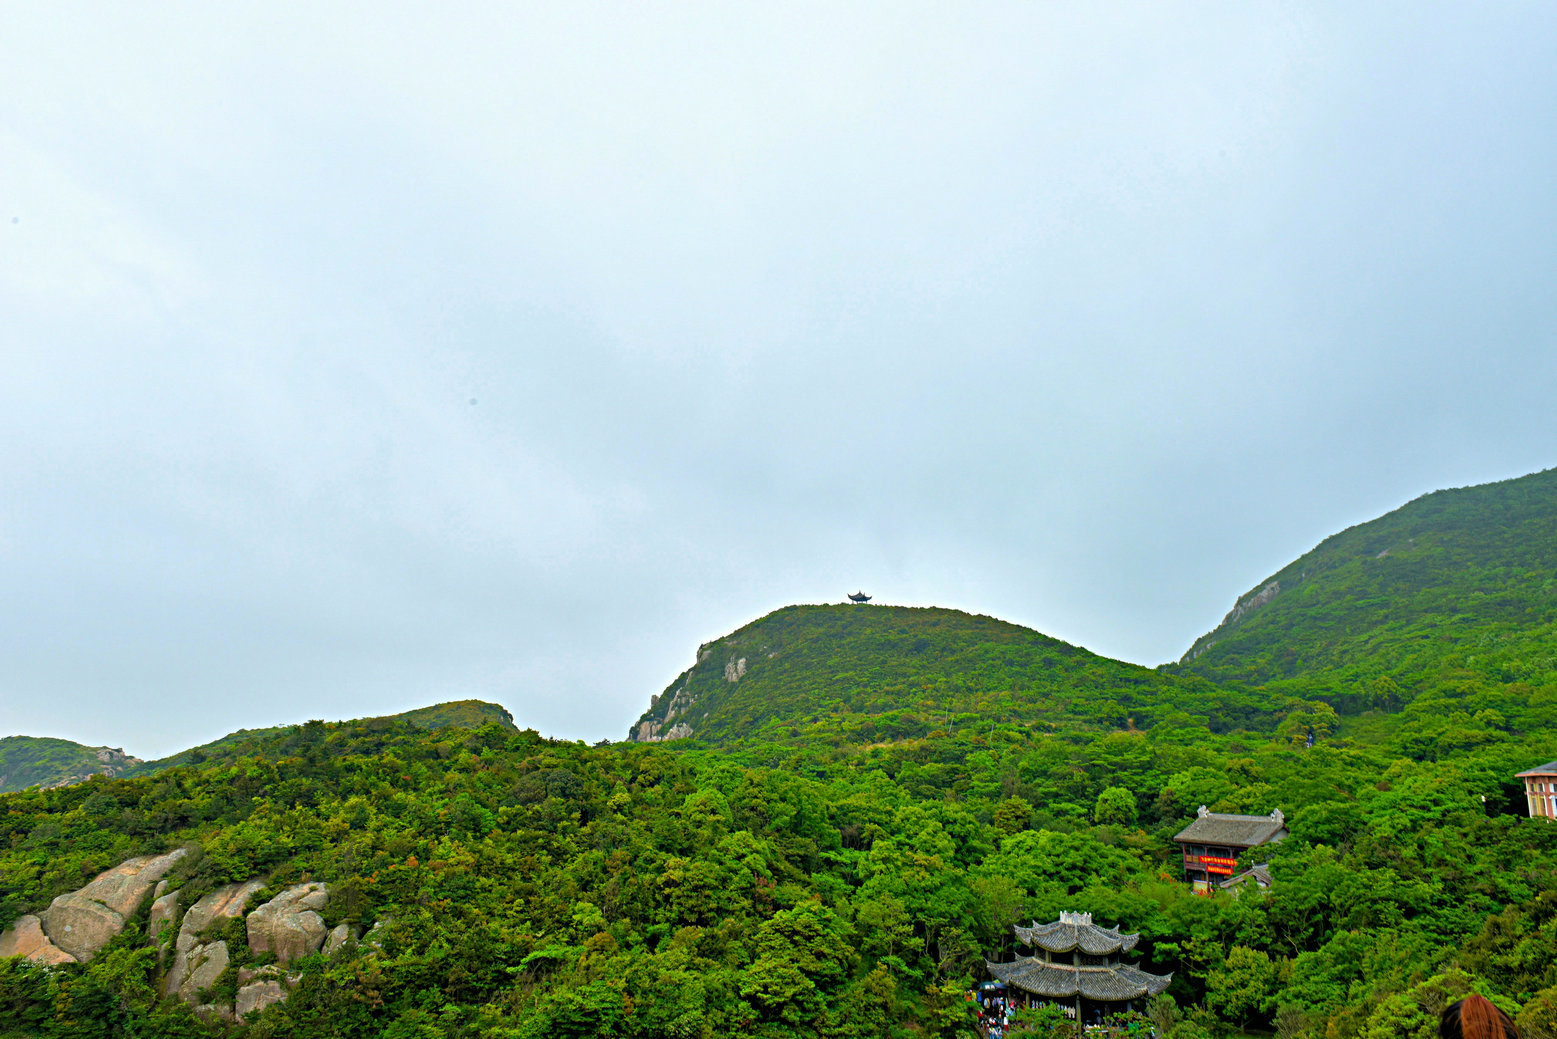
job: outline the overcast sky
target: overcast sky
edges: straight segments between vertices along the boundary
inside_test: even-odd
[[[1557,463],[1557,4],[494,4],[115,4],[0,0],[0,734],[54,735],[156,757],[241,727],[380,714],[465,696],[502,702],[520,723],[563,738],[621,738],[649,698],[692,661],[696,646],[777,607],[868,590],[882,602],[950,605],[1019,622],[1102,653],[1150,665],[1176,658],[1248,588],[1329,534],[1438,488],[1512,477]]]

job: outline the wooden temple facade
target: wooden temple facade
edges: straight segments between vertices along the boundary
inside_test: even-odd
[[[1006,964],[986,961],[987,971],[1010,989],[1027,994],[1027,1002],[1052,1002],[1064,1007],[1068,1015],[1088,1024],[1116,1013],[1138,1008],[1134,1002],[1165,991],[1173,975],[1152,975],[1122,961],[1122,955],[1134,949],[1139,940],[1139,934],[1123,934],[1116,928],[1104,928],[1094,924],[1090,913],[1062,912],[1057,922],[1014,928],[1017,939],[1035,953]]]
[[[1238,872],[1237,857],[1250,849],[1281,840],[1287,835],[1284,816],[1279,808],[1267,816],[1251,816],[1210,812],[1203,804],[1198,810],[1196,820],[1174,837],[1182,848],[1184,873],[1197,893],[1209,894],[1214,886],[1228,887]],[[1239,876],[1254,880],[1261,886],[1270,886],[1269,874],[1250,871]]]

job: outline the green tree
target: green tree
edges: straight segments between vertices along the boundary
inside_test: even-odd
[[[1125,825],[1133,825],[1137,818],[1137,806],[1135,796],[1127,789],[1120,786],[1109,786],[1098,795],[1094,813],[1095,822],[1102,825],[1114,824]]]

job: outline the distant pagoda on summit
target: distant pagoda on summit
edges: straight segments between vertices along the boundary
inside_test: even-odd
[[[1163,992],[1171,982],[1172,974],[1157,976],[1121,962],[1121,954],[1135,949],[1140,934],[1123,934],[1116,928],[1104,928],[1093,924],[1090,913],[1061,912],[1058,922],[1013,928],[1017,939],[1037,953],[1008,963],[985,962],[989,973],[1008,986],[1049,1002],[1055,1002],[1085,1022],[1132,1009],[1132,1001]]]

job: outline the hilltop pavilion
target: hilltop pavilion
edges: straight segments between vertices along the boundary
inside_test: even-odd
[[[1088,1023],[1132,1008],[1133,1001],[1164,992],[1173,975],[1153,975],[1121,962],[1121,954],[1132,950],[1139,941],[1139,934],[1121,934],[1118,928],[1104,928],[1093,924],[1090,913],[1062,912],[1057,922],[1013,929],[1020,943],[1034,949],[1036,954],[1007,963],[985,962],[989,973],[1010,987],[1046,1002],[1059,1003],[1068,1015]]]

